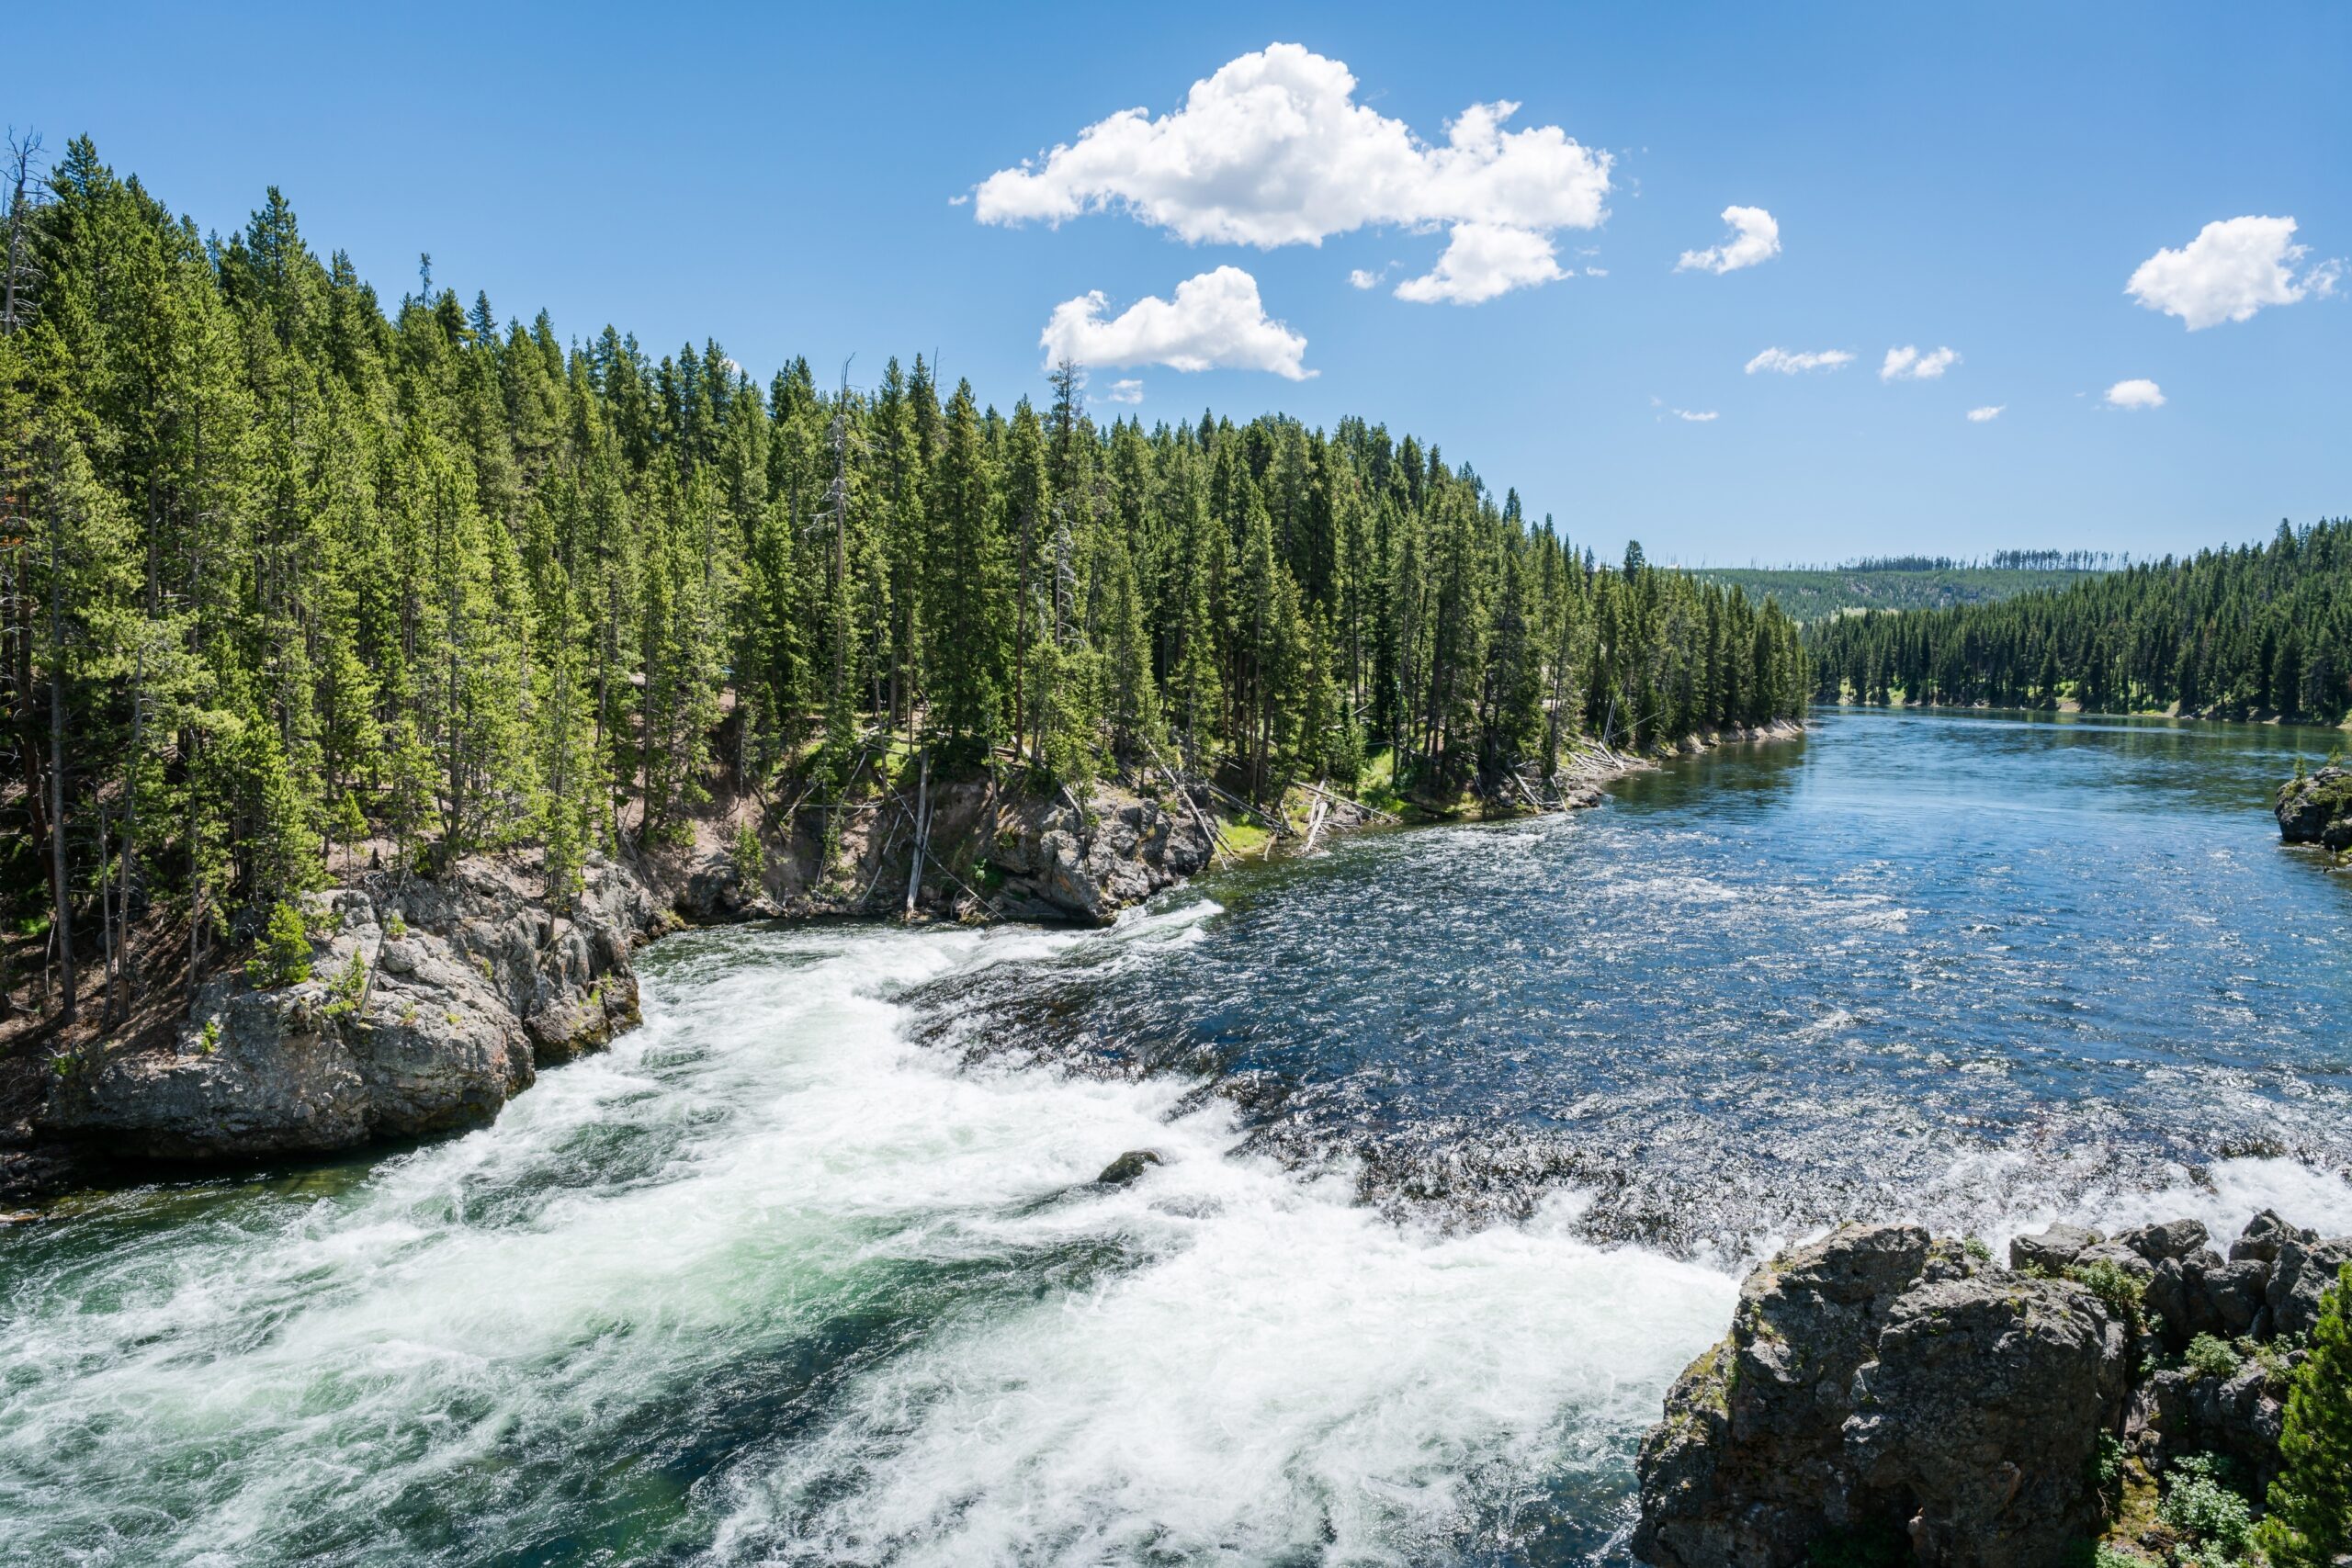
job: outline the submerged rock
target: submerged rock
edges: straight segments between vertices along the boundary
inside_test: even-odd
[[[1163,1164],[1163,1157],[1156,1150],[1142,1149],[1124,1152],[1104,1168],[1095,1179],[1098,1185],[1123,1186],[1138,1179],[1148,1168]]]

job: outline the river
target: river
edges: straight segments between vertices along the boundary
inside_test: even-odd
[[[1804,741],[1736,748],[1623,782],[1604,808],[1565,818],[1365,834],[1313,859],[1216,874],[1103,932],[744,928],[670,938],[642,958],[647,1023],[605,1055],[548,1073],[488,1130],[374,1158],[87,1197],[0,1234],[0,1561],[51,1563],[1553,1563],[1624,1559],[1633,1449],[1675,1371],[1723,1331],[1744,1265],[1839,1218],[1913,1216],[1994,1240],[2062,1215],[2114,1222],[2188,1212],[2232,1231],[2262,1203],[2335,1233],[2352,1230],[2352,881],[2278,843],[2264,802],[2297,750],[2314,758],[2341,738],[2258,727],[1830,711]],[[1148,1146],[1164,1161],[1120,1189],[1091,1179],[1115,1154]]]

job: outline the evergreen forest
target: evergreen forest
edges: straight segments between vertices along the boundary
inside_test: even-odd
[[[625,853],[679,833],[715,795],[823,803],[877,735],[944,775],[996,767],[1057,788],[1141,752],[1260,797],[1292,778],[1351,787],[1372,760],[1406,797],[1441,807],[1552,769],[1579,737],[1630,750],[1796,714],[1813,686],[1796,626],[1773,604],[1641,560],[1600,564],[1432,445],[1351,418],[1327,433],[1282,417],[1099,422],[1068,364],[1003,408],[917,359],[823,375],[797,359],[759,383],[712,341],[658,357],[611,326],[584,340],[464,300],[422,264],[413,286],[389,306],[341,253],[320,255],[274,188],[240,233],[204,234],[80,139],[10,191],[0,397],[0,697],[7,753],[0,795],[0,916],[49,942],[50,964],[103,968],[107,1012],[121,1009],[141,942],[167,927],[190,975],[255,940],[277,903],[376,858],[429,870],[483,851],[530,855],[560,902],[593,852]]]
[[[1997,603],[1915,612],[1849,615],[1808,625],[1806,636],[1821,700],[2052,709],[2065,700],[2102,713],[2176,712],[2184,716],[2337,725],[2352,713],[2352,520],[2336,519],[2298,528],[2284,520],[2267,543],[2205,550],[2188,559],[2169,558]]]

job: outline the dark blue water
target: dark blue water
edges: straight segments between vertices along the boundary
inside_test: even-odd
[[[2279,843],[2266,802],[2298,754],[2316,760],[2342,736],[2260,726],[1849,710],[1820,713],[1806,740],[1741,746],[1624,781],[1604,808],[1577,816],[1359,839],[1317,860],[1208,884],[1227,911],[1182,954],[1141,969],[1078,953],[937,988],[940,1032],[1049,1052],[1102,1070],[1204,1072],[1249,1109],[1254,1141],[1300,1163],[1353,1157],[1367,1197],[1517,1213],[1561,1180],[1598,1195],[1586,1224],[1596,1236],[1727,1245],[1896,1208],[1961,1225],[1991,1225],[2018,1208],[2174,1181],[2228,1157],[2281,1156],[2330,1173],[2352,1165],[2352,880]]]
[[[2117,1223],[2186,1212],[2233,1227],[2263,1202],[2335,1233],[2352,1231],[2352,880],[2278,844],[2265,802],[2293,757],[2337,739],[2263,728],[1831,713],[1804,741],[1736,749],[1624,782],[1606,807],[1570,818],[1382,833],[1304,862],[1225,873],[1104,933],[833,927],[693,932],[643,955],[647,1024],[602,1055],[548,1073],[487,1130],[382,1158],[85,1198],[0,1233],[0,1562],[131,1565],[963,1564],[1477,1564],[1503,1568],[1624,1561],[1634,1449],[1676,1371],[1723,1332],[1747,1256],[1831,1220],[1912,1214],[1993,1239],[2057,1215]],[[1114,1155],[1147,1146],[1164,1158],[1131,1187],[1093,1182]]]

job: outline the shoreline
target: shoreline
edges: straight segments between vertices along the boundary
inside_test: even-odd
[[[1506,820],[1599,806],[1618,779],[1729,746],[1803,738],[1802,723],[1780,721],[1690,739],[1658,758],[1588,745],[1570,753],[1546,784],[1555,798],[1406,818],[1305,784],[1283,791],[1313,799],[1304,829],[1283,810],[1243,807],[1268,824],[1262,846],[1234,850],[1212,787],[1192,783],[1155,799],[1110,779],[1089,787],[1083,811],[1070,793],[1009,795],[993,779],[930,790],[913,808],[891,795],[859,801],[861,823],[842,832],[851,875],[817,874],[805,834],[769,832],[763,865],[738,865],[723,831],[745,803],[697,825],[694,844],[651,848],[630,862],[592,858],[582,894],[567,910],[551,908],[529,867],[481,856],[432,881],[376,872],[302,898],[311,946],[306,975],[276,987],[253,987],[227,966],[209,975],[184,1016],[168,1010],[40,1065],[17,1056],[16,1122],[0,1122],[0,1205],[22,1206],[80,1192],[233,1172],[276,1161],[332,1159],[466,1132],[489,1122],[543,1070],[602,1048],[639,1022],[633,953],[674,931],[758,922],[1009,923],[1107,927],[1120,912],[1215,870],[1314,852],[1329,840],[1370,829]]]

